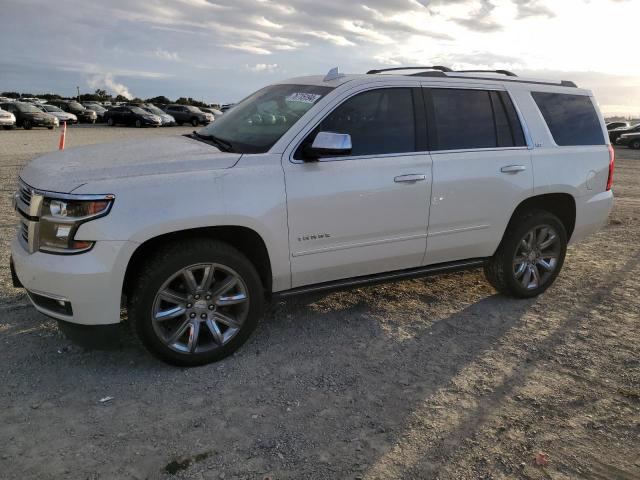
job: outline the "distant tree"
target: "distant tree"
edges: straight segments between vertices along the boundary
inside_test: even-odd
[[[133,97],[135,98],[129,100],[129,103],[133,103],[136,104],[140,103],[144,103],[145,102],[141,99],[137,97]]]
[[[188,98],[184,97],[179,97],[175,102],[176,104],[185,105],[190,105],[190,102]]]
[[[170,99],[164,96],[159,96],[155,97],[149,98],[145,100],[146,103],[161,104],[171,104],[172,102]]]
[[[192,97],[184,98],[186,97],[181,97],[177,99],[175,103],[185,105],[190,105],[200,107],[205,107],[209,106],[207,104],[194,99]]]
[[[24,97],[28,98],[33,97],[35,96],[31,93],[24,93],[24,92],[20,94],[20,97]]]
[[[115,102],[129,102],[129,100],[128,98],[124,96],[119,94],[114,99]]]
[[[94,93],[94,95],[95,95],[101,99],[103,99],[107,97],[108,95],[106,91],[107,90],[100,89],[96,89]]]
[[[17,92],[2,92],[0,95],[1,96],[9,98],[19,98],[20,96],[21,95]]]
[[[47,93],[43,93],[45,94],[41,94],[37,95],[37,98],[40,98],[48,101],[53,100],[59,99],[63,98],[59,95],[57,94]]]

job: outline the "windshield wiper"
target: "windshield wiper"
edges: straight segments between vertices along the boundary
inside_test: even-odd
[[[192,138],[200,140],[210,141],[215,146],[221,150],[225,152],[233,152],[233,148],[231,143],[227,141],[214,136],[215,135],[204,135],[194,131],[192,133]]]

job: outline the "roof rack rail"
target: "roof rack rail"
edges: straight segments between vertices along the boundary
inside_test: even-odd
[[[516,77],[518,76],[514,73],[510,71],[506,70],[480,70],[472,69],[470,70],[457,70],[453,72],[456,73],[495,73],[504,75],[512,77]]]
[[[369,70],[366,74],[376,74],[389,71],[410,70],[438,70],[442,72],[453,72],[453,70],[447,67],[443,66],[414,66],[410,67],[399,67],[380,69]]]

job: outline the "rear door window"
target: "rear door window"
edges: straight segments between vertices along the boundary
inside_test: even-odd
[[[532,92],[532,96],[544,118],[557,145],[562,146],[597,145],[603,145],[605,141],[599,119],[590,96],[567,94],[540,92]]]
[[[496,136],[491,103],[488,91],[478,90],[450,89],[432,89],[431,92],[435,117],[435,125],[436,135],[435,142],[437,150],[472,149],[497,147]]]

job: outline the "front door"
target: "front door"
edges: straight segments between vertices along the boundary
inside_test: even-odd
[[[421,89],[408,87],[374,89],[349,95],[310,132],[295,153],[282,159],[285,173],[293,287],[419,266],[425,253],[431,184],[431,161],[426,149],[426,128]],[[349,155],[325,158],[314,161],[305,160],[302,152],[305,142],[312,142],[319,131],[350,134],[353,148]]]

